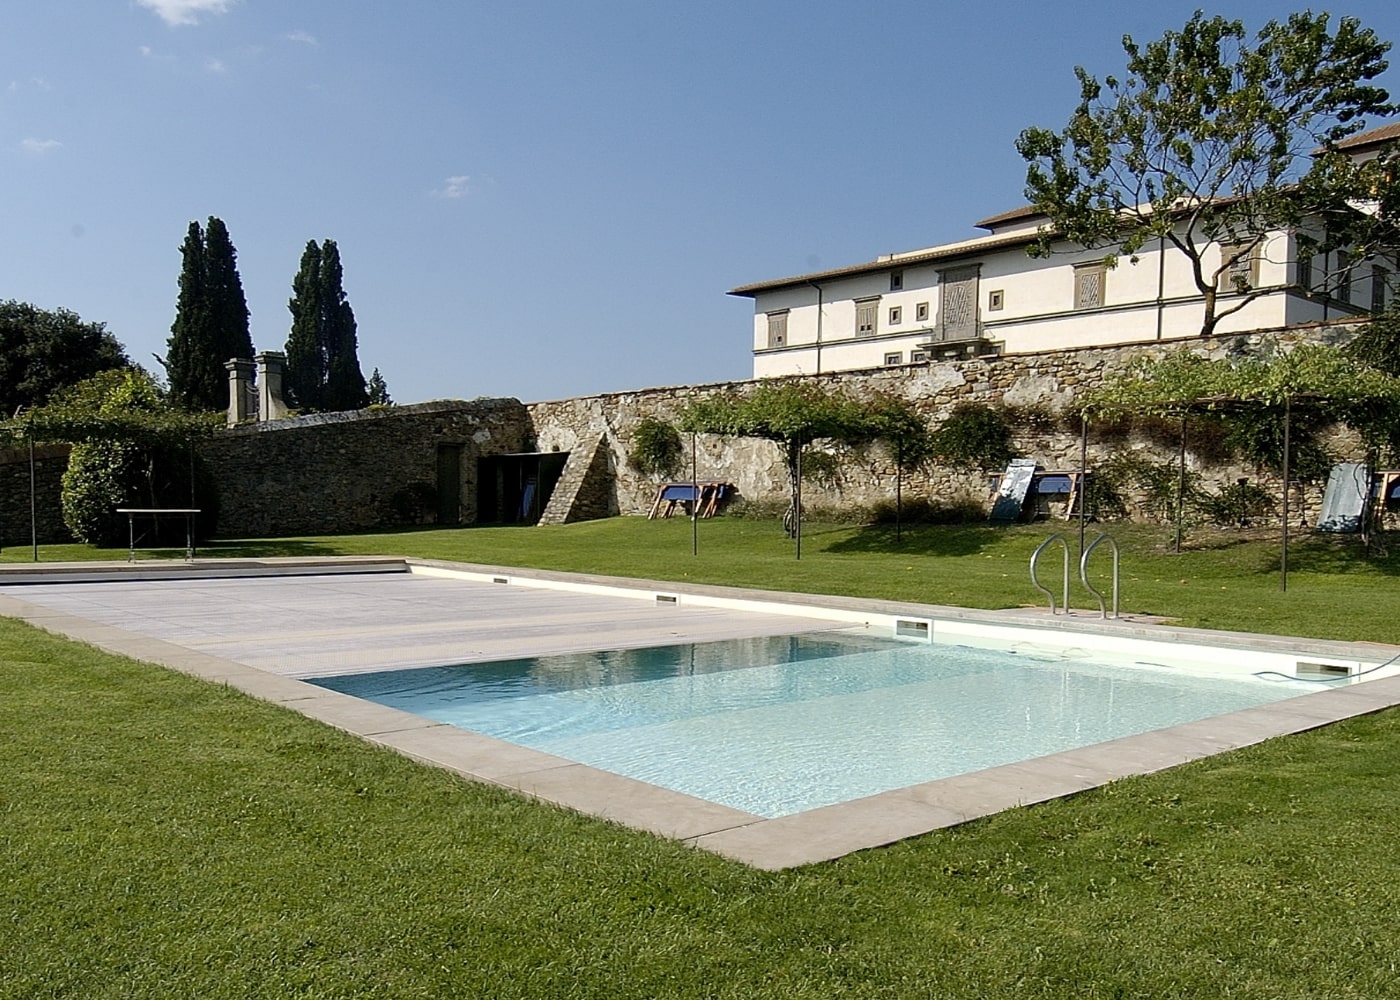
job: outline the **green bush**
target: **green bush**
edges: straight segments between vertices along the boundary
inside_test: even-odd
[[[128,538],[127,516],[116,513],[118,508],[197,508],[196,529],[201,538],[214,534],[218,516],[217,490],[203,463],[191,454],[190,441],[161,423],[172,411],[150,376],[137,368],[104,373],[75,386],[51,404],[46,418],[68,421],[77,436],[62,483],[62,507],[65,524],[77,540],[101,546],[124,545]],[[144,545],[184,546],[187,535],[182,519],[170,518],[141,525]]]
[[[1200,507],[1205,516],[1217,525],[1229,527],[1246,527],[1255,519],[1274,516],[1277,508],[1273,495],[1262,486],[1242,480],[1224,488],[1215,494],[1206,494],[1200,497]]]
[[[1015,454],[1011,444],[1011,429],[1003,414],[991,406],[975,403],[959,403],[933,435],[933,450],[940,461],[959,468],[989,472],[1003,469]]]
[[[985,522],[988,516],[987,506],[982,501],[970,496],[960,496],[947,501],[932,501],[925,497],[905,497],[898,512],[894,500],[881,500],[868,507],[864,523],[881,524],[894,524],[897,517],[902,524],[955,525]]]
[[[678,431],[669,423],[651,418],[645,418],[636,426],[628,459],[628,466],[641,474],[667,478],[676,475],[681,468],[683,455],[683,445]]]

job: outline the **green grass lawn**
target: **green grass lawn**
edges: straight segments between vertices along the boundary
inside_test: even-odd
[[[1059,522],[999,528],[979,525],[907,528],[897,545],[893,528],[816,524],[805,528],[800,562],[793,545],[774,522],[720,518],[704,521],[615,518],[560,527],[476,528],[212,543],[199,551],[204,556],[395,554],[493,564],[989,608],[1044,604],[1028,580],[1028,556],[1051,531],[1064,532],[1072,550],[1072,600],[1076,607],[1097,607],[1077,579],[1078,526]],[[1164,615],[1190,626],[1400,643],[1400,553],[1366,559],[1356,538],[1305,534],[1292,542],[1288,591],[1279,589],[1279,544],[1275,536],[1194,530],[1179,555],[1166,528],[1116,524],[1107,530],[1121,545],[1123,611]],[[125,558],[125,550],[100,550],[85,546],[51,546],[41,549],[41,560]],[[1107,594],[1112,558],[1104,545],[1095,552],[1091,576]],[[1054,549],[1043,557],[1042,580],[1059,592],[1060,558]],[[29,548],[9,548],[0,554],[3,561],[29,561]],[[183,552],[141,553],[172,559]],[[1089,526],[1088,541],[1097,536],[1098,526]]]
[[[551,997],[1124,997],[1373,998],[1400,995],[1400,813],[1395,803],[1400,712],[1382,713],[807,868],[771,874],[414,764],[302,717],[229,690],[0,621],[0,998]],[[700,556],[691,555],[691,522],[629,519],[548,529],[478,529],[218,544],[227,556],[371,552],[994,607],[1036,603],[1024,573],[1027,554],[1048,529],[925,528],[909,534],[898,552],[884,530],[813,526],[800,564],[774,525],[721,519],[700,523]],[[1360,561],[1347,543],[1307,540],[1295,550],[1289,592],[1278,593],[1275,546],[1221,536],[1174,556],[1157,530],[1123,530],[1125,605],[1198,625],[1400,641],[1394,560]]]

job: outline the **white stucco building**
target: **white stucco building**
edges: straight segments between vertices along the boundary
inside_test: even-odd
[[[911,364],[951,355],[1022,352],[1197,337],[1204,307],[1185,256],[1168,244],[1144,247],[1134,263],[1124,256],[1113,269],[1103,267],[1104,251],[1063,247],[1049,259],[1031,258],[1026,252],[1048,220],[1030,207],[993,216],[975,224],[989,234],[964,241],[883,256],[867,263],[735,287],[729,294],[754,299],[753,350],[755,378]],[[1240,282],[1264,293],[1218,323],[1217,333],[1267,329],[1358,315],[1384,307],[1395,267],[1392,261],[1364,261],[1339,268],[1337,257],[1298,260],[1298,232],[1279,230],[1221,276],[1217,314],[1230,308]],[[1354,136],[1341,145],[1363,158],[1400,135],[1400,122]],[[1204,264],[1216,268],[1230,248],[1211,247]]]

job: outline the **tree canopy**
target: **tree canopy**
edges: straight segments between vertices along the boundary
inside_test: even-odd
[[[252,358],[253,346],[249,330],[249,314],[236,262],[236,252],[223,221],[211,216],[205,230],[196,222],[191,222],[181,249],[182,263],[176,312],[164,364],[173,403],[189,411],[222,410],[228,405],[228,377],[225,363],[232,358]]]
[[[77,314],[66,309],[46,310],[13,300],[0,302],[0,418],[11,417],[20,407],[31,408],[46,402],[56,390],[77,383],[102,371],[128,367],[130,362],[122,346],[102,323],[83,322]]]
[[[1364,256],[1390,237],[1374,231],[1383,214],[1357,210],[1361,202],[1394,201],[1395,172],[1375,163],[1356,163],[1336,145],[1365,127],[1365,116],[1395,113],[1386,90],[1372,83],[1386,68],[1389,45],[1353,18],[1306,12],[1268,23],[1251,39],[1240,21],[1196,13],[1185,26],[1143,46],[1125,35],[1126,76],[1098,79],[1079,66],[1080,102],[1062,131],[1033,126],[1020,135],[1016,148],[1028,162],[1027,198],[1052,221],[1031,253],[1048,256],[1059,241],[1105,250],[1109,265],[1159,239],[1186,257],[1204,304],[1201,333],[1209,336],[1218,322],[1264,292],[1235,279],[1240,261],[1261,256],[1269,233],[1323,219],[1314,250],[1348,247]],[[1230,275],[1226,291],[1233,293],[1225,305],[1218,297],[1224,275]]]
[[[285,385],[290,404],[304,411],[339,411],[363,408],[371,401],[358,358],[355,316],[343,288],[343,273],[337,243],[328,239],[319,246],[314,240],[308,242],[293,282],[293,298],[288,302],[293,321],[286,347],[287,363]]]

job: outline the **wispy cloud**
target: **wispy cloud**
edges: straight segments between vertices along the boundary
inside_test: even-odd
[[[206,60],[205,67],[207,72],[215,74],[221,74],[226,72],[227,67],[222,59],[212,57]]]
[[[12,94],[27,90],[36,90],[42,92],[52,91],[52,85],[43,77],[32,77],[27,81],[12,80],[6,88],[7,92]]]
[[[300,30],[296,30],[285,35],[285,39],[292,42],[300,43],[316,47],[319,43],[317,38],[306,31]]]
[[[52,139],[39,139],[30,137],[20,141],[20,147],[26,152],[33,155],[44,155],[61,148],[63,144],[59,141]]]
[[[198,23],[201,16],[208,14],[224,14],[239,0],[137,0],[137,4],[154,12],[170,26],[194,25]]]
[[[432,192],[434,197],[449,199],[460,199],[470,192],[469,182],[471,178],[467,175],[455,175],[447,178],[443,187],[436,189]]]

